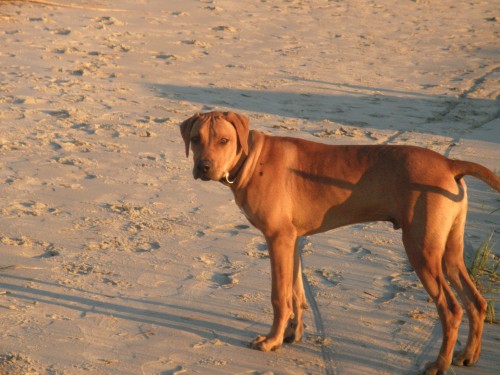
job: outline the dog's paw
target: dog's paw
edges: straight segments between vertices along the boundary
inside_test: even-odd
[[[449,366],[445,365],[444,366],[442,361],[438,361],[434,362],[428,363],[422,372],[422,375],[445,375],[449,367]]]
[[[298,342],[302,340],[304,328],[303,329],[303,324],[299,324],[291,320],[290,320],[284,334],[284,342],[292,344]]]
[[[465,351],[457,352],[456,352],[453,359],[453,365],[460,366],[472,366],[476,364],[479,358],[479,353],[476,355]]]
[[[266,352],[272,351],[276,351],[281,347],[281,343],[277,343],[272,340],[271,340],[266,336],[258,336],[256,339],[251,342],[250,346],[254,349]]]
[[[292,344],[300,341],[300,339],[296,339],[296,337],[295,333],[291,333],[290,335],[285,335],[284,340],[284,342],[288,344]]]

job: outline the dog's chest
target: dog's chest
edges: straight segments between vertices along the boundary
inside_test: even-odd
[[[251,224],[255,226],[255,225],[252,221],[251,217],[246,212],[243,208],[239,207],[241,212]]]
[[[255,227],[257,227],[254,220],[253,220],[251,215],[248,213],[247,212],[243,206],[236,200],[236,203],[241,212],[251,224]]]

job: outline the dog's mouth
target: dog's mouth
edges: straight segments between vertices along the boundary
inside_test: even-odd
[[[213,180],[217,181],[221,179],[221,178],[214,177],[209,173],[204,173],[196,168],[194,168],[193,172],[193,176],[195,180],[200,179],[203,181],[209,181]]]

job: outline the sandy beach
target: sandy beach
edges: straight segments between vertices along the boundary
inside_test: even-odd
[[[292,136],[330,144],[409,144],[430,148],[449,157],[478,162],[498,173],[500,166],[500,96],[499,9],[496,1],[426,0],[339,1],[119,0],[57,0],[66,7],[26,1],[0,1],[0,374],[246,374],[416,374],[439,353],[441,329],[436,310],[407,261],[401,241],[401,233],[385,222],[360,224],[301,239],[305,287],[310,307],[305,313],[305,337],[301,343],[283,346],[278,352],[264,353],[249,349],[248,342],[269,330],[272,320],[269,259],[265,240],[240,212],[229,189],[221,184],[192,179],[192,160],[186,157],[178,124],[198,111],[229,110],[249,116],[252,128],[270,134]],[[491,234],[493,243],[500,243],[500,195],[478,180],[468,177],[469,209],[464,251],[467,261]],[[495,375],[500,370],[500,324],[485,324],[480,362],[472,368],[452,367],[457,375]],[[468,322],[464,316],[456,349],[465,346]],[[489,293],[487,297],[500,312],[499,293]]]

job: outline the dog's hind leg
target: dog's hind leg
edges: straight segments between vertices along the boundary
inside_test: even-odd
[[[469,322],[469,336],[465,348],[460,352],[456,353],[452,363],[461,366],[472,366],[478,361],[481,350],[481,340],[487,304],[476,288],[469,276],[465,265],[463,256],[464,230],[466,213],[464,209],[462,214],[458,218],[449,235],[443,260],[443,266],[446,276],[457,293],[467,314]]]
[[[452,361],[453,351],[458,335],[458,329],[461,322],[462,314],[462,309],[449,286],[442,271],[441,259],[435,260],[434,257],[427,257],[425,252],[437,252],[441,250],[436,248],[427,248],[423,254],[412,254],[410,261],[425,288],[435,303],[441,322],[443,333],[443,339],[438,358],[432,363],[427,366],[425,374],[444,374],[448,369]]]
[[[428,365],[424,371],[425,375],[445,374],[452,362],[454,348],[458,335],[458,330],[463,313],[460,305],[445,278],[442,267],[442,263],[448,234],[453,220],[448,213],[440,212],[438,199],[429,202],[429,196],[421,196],[421,201],[417,202],[411,218],[403,227],[403,242],[411,264],[426,290],[435,303],[441,323],[443,332],[442,344],[437,359]]]

